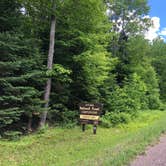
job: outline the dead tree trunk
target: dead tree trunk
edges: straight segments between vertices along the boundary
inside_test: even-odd
[[[56,19],[55,15],[52,15],[51,18],[50,36],[49,50],[48,54],[47,65],[47,69],[50,70],[52,69],[53,63],[54,49],[55,37],[55,33]],[[44,106],[46,110],[47,111],[45,111],[41,114],[40,123],[40,127],[44,126],[46,122],[47,114],[48,111],[47,110],[49,106],[49,102],[51,89],[51,78],[48,78],[45,88],[45,92],[44,96],[45,106]],[[55,3],[53,8],[54,10],[55,8]]]

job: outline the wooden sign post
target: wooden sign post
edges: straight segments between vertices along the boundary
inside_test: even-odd
[[[99,122],[100,115],[102,110],[102,104],[98,103],[95,104],[91,103],[81,103],[80,105],[79,103],[80,117],[80,122],[82,125],[82,130],[84,133],[85,129],[85,125],[88,124],[93,124],[93,133],[96,134],[97,126]]]

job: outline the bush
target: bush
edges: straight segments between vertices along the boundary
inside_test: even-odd
[[[149,108],[152,109],[156,109],[160,108],[161,102],[158,96],[153,95],[149,95],[148,97],[149,101]]]
[[[104,127],[108,127],[106,128],[113,126],[115,126],[119,124],[125,124],[129,123],[129,122],[131,119],[131,115],[127,113],[122,113],[124,112],[118,113],[111,112],[107,113],[103,116],[102,121],[102,126]]]
[[[101,120],[101,126],[105,128],[109,128],[112,127],[112,123],[111,125],[110,119],[109,121],[106,117],[102,117]]]
[[[122,123],[127,124],[130,120],[130,115],[126,113],[124,113],[122,112],[117,114],[115,113],[110,114],[110,120],[111,122],[114,126]]]
[[[160,109],[162,111],[166,111],[166,104],[165,103],[161,103],[160,106],[159,110]]]
[[[115,90],[112,93],[110,97],[110,104],[111,112],[115,112],[118,113],[123,112],[131,114],[136,114],[138,111],[139,110],[143,108],[143,107],[146,108],[146,103],[143,101],[146,101],[146,96],[145,98],[146,90],[146,86],[145,84],[140,78],[137,74],[133,74],[130,79],[126,79],[125,82],[124,86],[122,87],[117,86]]]
[[[76,110],[69,110],[65,105],[61,104],[54,104],[52,109],[51,109],[49,113],[48,118],[51,123],[57,123],[61,125],[65,124],[74,123],[78,116],[78,111]]]
[[[6,131],[6,133],[5,131],[3,135],[5,139],[10,140],[14,140],[15,141],[20,139],[20,136],[23,134],[19,131]]]

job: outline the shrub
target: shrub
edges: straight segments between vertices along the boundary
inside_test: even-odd
[[[105,128],[109,128],[112,127],[112,123],[111,125],[110,119],[109,121],[106,117],[102,117],[101,120],[101,126]]]
[[[115,126],[122,123],[125,124],[129,123],[129,122],[131,119],[131,115],[127,113],[121,112],[119,113],[109,112],[105,114],[102,119],[102,126],[104,127],[108,127]]]
[[[55,104],[51,107],[53,107],[50,111],[48,117],[49,121],[53,123],[57,123],[61,125],[74,123],[78,116],[78,111],[76,110],[71,110],[67,108],[64,104]]]
[[[3,135],[5,139],[10,140],[14,140],[15,141],[20,139],[20,136],[23,134],[19,131],[6,131],[6,133],[5,131]]]
[[[149,108],[152,109],[156,109],[160,108],[161,102],[158,96],[153,95],[149,95],[148,97],[149,101]]]
[[[160,109],[162,111],[166,111],[166,103],[161,103],[160,106],[159,110]]]
[[[147,91],[145,83],[143,82],[137,74],[133,74],[130,78],[125,80],[124,86],[122,87],[117,86],[115,90],[112,93],[110,97],[110,105],[109,105],[111,113],[112,112],[114,112],[118,113],[123,112],[131,114],[137,114],[138,110],[143,109],[141,108],[146,108],[146,97],[145,95]]]

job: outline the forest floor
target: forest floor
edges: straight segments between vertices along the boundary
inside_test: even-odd
[[[166,135],[162,135],[164,136],[161,136],[159,143],[153,146],[148,147],[146,151],[145,150],[145,154],[143,154],[137,157],[136,160],[133,161],[130,166],[166,166]]]
[[[80,127],[76,127],[71,129],[60,128],[51,128],[47,129],[44,133],[35,133],[28,136],[21,137],[21,139],[17,141],[10,141],[0,140],[0,166],[78,166],[76,165],[85,166],[122,166],[127,165],[139,154],[144,153],[146,147],[159,138],[161,134],[166,132],[166,111],[144,111],[146,112],[141,112],[139,116],[133,121],[128,124],[119,126],[115,128],[106,128],[98,127],[96,135],[93,135],[92,126],[88,126],[86,131],[83,133]]]

